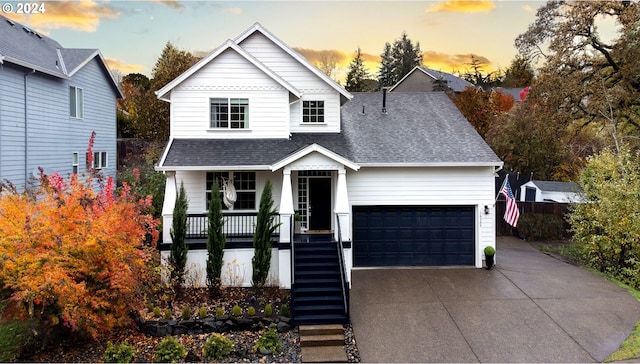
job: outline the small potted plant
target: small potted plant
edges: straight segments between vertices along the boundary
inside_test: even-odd
[[[296,234],[300,234],[301,232],[301,227],[302,217],[297,211],[294,216],[294,233]]]
[[[491,246],[488,246],[484,248],[485,259],[487,268],[489,271],[495,263],[495,248]]]

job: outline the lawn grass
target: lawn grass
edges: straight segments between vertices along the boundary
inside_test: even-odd
[[[3,321],[0,324],[0,362],[12,362],[17,359],[24,345],[30,341],[31,335],[29,322],[11,321],[7,322]]]
[[[615,283],[619,286],[625,289],[640,302],[640,291],[620,281],[609,275],[598,272],[587,266],[586,262],[580,251],[580,247],[576,244],[570,241],[562,242],[534,242],[531,245],[544,252],[562,256],[565,260],[601,275],[605,278]],[[635,359],[640,359],[640,320],[636,325],[634,329],[616,352],[612,353],[604,362],[616,362]]]

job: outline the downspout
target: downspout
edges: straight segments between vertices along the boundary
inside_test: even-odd
[[[24,74],[24,126],[25,130],[24,135],[24,158],[25,180],[25,190],[26,188],[29,177],[28,168],[28,115],[27,110],[28,112],[27,97],[27,76],[36,73],[35,68],[29,72]]]
[[[0,111],[0,178],[2,178],[2,160],[1,156],[2,154],[2,137],[1,139],[2,131],[2,115]],[[1,53],[0,55],[0,74],[1,74],[3,70],[3,66],[4,56],[3,57]],[[2,94],[0,90],[0,110],[2,110]],[[0,78],[1,80],[1,75]]]

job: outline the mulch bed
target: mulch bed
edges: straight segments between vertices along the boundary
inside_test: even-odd
[[[133,329],[128,329],[108,334],[103,341],[79,341],[75,338],[59,338],[58,342],[49,345],[45,348],[33,350],[19,358],[19,362],[103,362],[103,355],[108,341],[128,343],[136,348],[135,362],[152,362],[156,347],[163,338],[147,336]],[[226,314],[230,314],[232,306],[237,305],[242,307],[244,313],[251,304],[259,314],[264,313],[264,306],[268,303],[272,304],[274,313],[278,313],[283,303],[288,303],[289,297],[288,291],[275,288],[266,288],[258,292],[250,288],[223,288],[212,297],[206,289],[185,289],[171,305],[173,316],[179,318],[184,307],[189,306],[195,318],[201,307],[206,307],[209,314],[215,314],[216,307],[223,307]],[[261,331],[248,331],[224,333],[224,335],[235,342],[234,351],[222,362],[301,362],[298,330],[278,334],[283,348],[277,353],[264,355],[255,351],[253,347],[262,334]],[[188,352],[185,362],[206,362],[201,353],[204,343],[212,334],[202,334],[200,335],[181,335],[176,337]],[[145,319],[154,319],[153,314],[145,309],[140,314]]]

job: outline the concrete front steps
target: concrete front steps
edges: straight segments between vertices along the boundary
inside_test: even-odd
[[[344,341],[345,339],[343,326],[339,324],[333,324],[329,325],[300,325],[299,329],[302,363],[341,363],[348,362]]]

